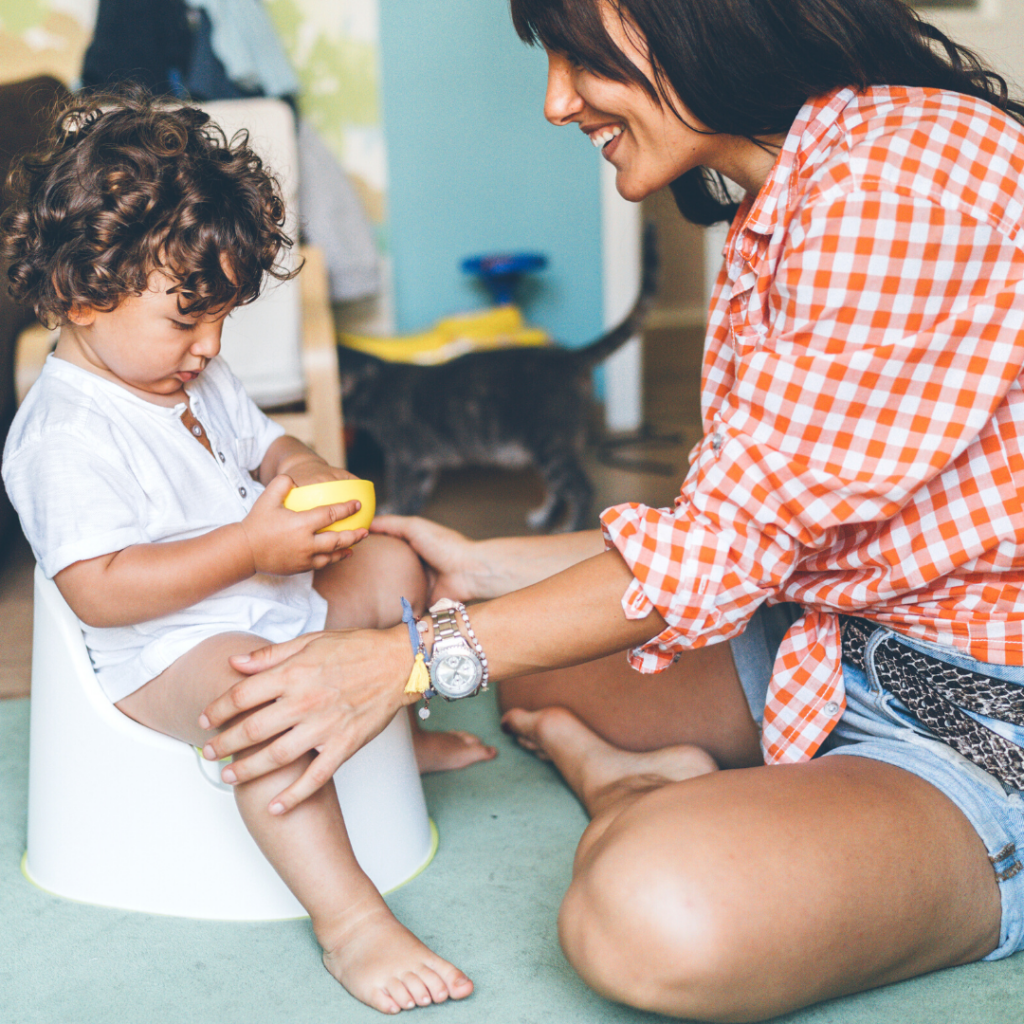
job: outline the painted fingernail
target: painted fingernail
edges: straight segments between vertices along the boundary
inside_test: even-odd
[[[270,805],[269,810],[270,814],[275,815],[279,815],[283,813],[285,809],[283,805],[277,802],[275,802]]]
[[[199,716],[199,723],[202,729],[210,729],[210,722],[208,718],[204,713]]]
[[[237,782],[237,776],[231,768],[225,768],[221,775],[222,780],[228,783],[233,784]]]
[[[216,754],[212,745],[208,744],[203,747],[203,757],[209,760],[217,760],[219,759]]]

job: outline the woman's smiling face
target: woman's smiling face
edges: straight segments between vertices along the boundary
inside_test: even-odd
[[[636,202],[664,187],[693,167],[704,166],[722,172],[748,190],[759,191],[776,157],[742,137],[696,130],[704,127],[685,107],[669,83],[664,84],[665,97],[660,104],[639,85],[603,77],[573,62],[570,57],[548,50],[549,67],[544,116],[554,125],[578,124],[616,170],[616,188],[625,199]],[[642,37],[636,29],[624,24],[617,10],[605,0],[598,0],[603,23],[610,39],[651,83],[654,75]]]

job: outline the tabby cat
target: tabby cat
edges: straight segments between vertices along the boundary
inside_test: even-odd
[[[652,229],[645,232],[641,290],[633,309],[619,325],[585,347],[573,349],[556,346],[507,348],[469,353],[443,364],[429,366],[390,362],[338,345],[345,425],[366,431],[384,453],[386,503],[379,510],[409,514],[419,512],[432,492],[440,470],[474,465],[518,468],[535,465],[547,488],[546,501],[528,515],[528,524],[536,530],[577,530],[586,526],[593,489],[580,461],[585,433],[591,370],[640,331],[656,288],[657,256]]]

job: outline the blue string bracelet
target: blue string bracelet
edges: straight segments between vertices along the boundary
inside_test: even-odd
[[[417,713],[422,720],[430,717],[429,701],[435,692],[430,684],[430,677],[425,658],[425,647],[417,629],[417,620],[408,601],[402,596],[401,603],[403,611],[402,620],[407,626],[414,659],[414,663],[404,690],[405,694],[417,694],[422,696],[426,704]]]

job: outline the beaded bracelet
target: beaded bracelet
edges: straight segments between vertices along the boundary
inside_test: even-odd
[[[488,689],[489,673],[488,660],[470,622],[467,610],[464,604],[460,602],[454,602],[455,607],[459,612],[464,623],[471,643],[475,650],[482,666],[482,677],[480,688],[483,692]]]

